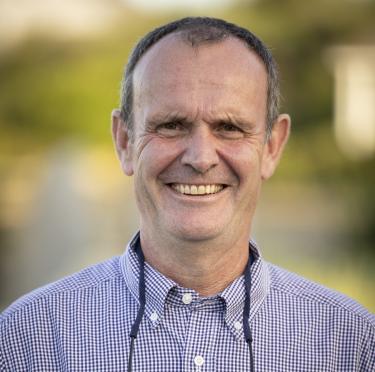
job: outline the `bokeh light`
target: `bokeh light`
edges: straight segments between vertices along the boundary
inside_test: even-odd
[[[111,144],[110,113],[118,104],[119,85],[124,65],[134,43],[150,29],[168,21],[188,15],[205,15],[223,18],[248,28],[261,37],[271,48],[280,66],[284,110],[292,115],[293,133],[276,176],[265,184],[254,227],[253,235],[260,245],[266,259],[355,298],[371,310],[375,311],[374,281],[375,187],[374,128],[374,59],[366,57],[375,44],[374,20],[375,1],[318,0],[314,2],[268,0],[207,2],[203,5],[186,8],[181,1],[178,7],[155,1],[134,2],[121,0],[1,0],[0,5],[0,236],[0,307],[4,308],[19,296],[36,287],[122,252],[127,241],[137,228],[138,218],[132,191],[132,180],[122,174]],[[355,72],[348,75],[342,66],[345,50],[358,61],[346,69]],[[345,135],[342,128],[351,128]]]

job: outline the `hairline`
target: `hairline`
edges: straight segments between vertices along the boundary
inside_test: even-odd
[[[195,39],[189,40],[193,32],[193,28],[185,25],[181,25],[175,29],[165,33],[160,37],[156,32],[172,24],[168,24],[152,31],[141,39],[135,47],[130,56],[122,83],[121,92],[121,116],[128,128],[131,138],[134,131],[134,114],[133,110],[134,90],[134,73],[136,68],[145,55],[155,46],[169,35],[179,35],[181,42],[185,42],[193,48],[198,48],[205,45],[220,43],[230,38],[239,40],[249,51],[254,53],[259,58],[265,69],[267,77],[266,118],[266,140],[270,136],[274,122],[278,114],[279,104],[279,88],[278,73],[276,63],[266,45],[258,38],[248,30],[242,28],[236,25],[232,25],[222,20],[217,20],[224,23],[211,25],[202,23],[201,27],[211,28],[221,34],[208,39],[199,40]],[[154,33],[156,34],[156,41],[149,37]],[[244,30],[245,35],[239,35],[235,33]],[[233,26],[234,30],[224,27],[226,25]],[[142,42],[147,43],[142,51]],[[183,19],[174,23],[182,22],[189,19]],[[130,108],[129,110],[125,110],[126,103]],[[250,34],[251,41],[247,40]],[[196,19],[192,18],[193,22]]]

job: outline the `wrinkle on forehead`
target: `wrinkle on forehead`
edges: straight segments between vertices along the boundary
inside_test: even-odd
[[[238,39],[230,38],[217,42],[208,44],[203,44],[193,48],[172,33],[157,43],[144,55],[135,69],[133,78],[135,115],[147,106],[147,110],[152,110],[152,106],[158,106],[154,109],[185,111],[194,107],[198,111],[212,111],[211,105],[230,112],[231,107],[236,107],[241,100],[244,104],[263,106],[266,114],[267,88],[267,74],[265,66],[259,57]],[[220,93],[225,90],[231,92],[230,96],[226,95],[226,99],[224,103]]]
[[[150,113],[148,118],[146,124],[150,126],[154,126],[162,123],[173,122],[177,122],[192,125],[200,121],[205,122],[209,124],[216,124],[224,122],[232,123],[241,127],[250,129],[254,124],[246,117],[244,117],[239,114],[238,115],[232,112],[228,112],[224,111],[222,112],[204,111],[198,109],[194,112],[187,113],[174,110],[159,111],[154,114]]]

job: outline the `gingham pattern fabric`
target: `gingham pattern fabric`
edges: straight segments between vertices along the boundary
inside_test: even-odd
[[[139,266],[135,252],[131,245],[123,255],[86,269],[81,272],[35,291],[18,300],[1,315],[0,371],[126,371],[130,340],[129,334],[138,310],[138,282]],[[375,317],[350,299],[265,262],[260,256],[255,244],[250,244],[253,254],[250,324],[253,334],[253,346],[256,372],[297,372],[352,371],[375,372]],[[250,371],[249,350],[243,336],[242,315],[244,300],[244,280],[241,276],[219,295],[202,299],[195,291],[180,287],[146,264],[145,270],[146,290],[146,309],[135,344],[133,359],[133,371],[185,372],[223,372]],[[132,243],[137,244],[137,236]]]

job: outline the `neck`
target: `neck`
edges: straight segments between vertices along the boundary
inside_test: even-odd
[[[193,289],[202,296],[212,296],[222,291],[238,277],[242,275],[244,271],[249,257],[248,236],[238,238],[229,242],[218,239],[207,241],[184,241],[176,240],[172,242],[166,243],[165,239],[160,239],[160,233],[156,239],[154,239],[141,232],[141,244],[145,259],[151,266],[183,287]]]

